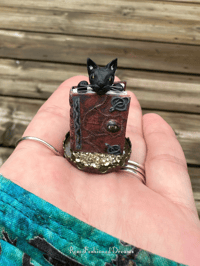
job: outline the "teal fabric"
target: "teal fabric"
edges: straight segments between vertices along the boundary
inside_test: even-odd
[[[47,202],[22,188],[0,175],[0,265],[28,266],[71,265],[95,265],[99,266],[130,265],[134,265],[143,266],[148,265],[174,266],[183,265],[143,250],[128,244],[91,226],[64,212]]]

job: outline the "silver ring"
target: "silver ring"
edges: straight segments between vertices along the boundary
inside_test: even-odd
[[[16,147],[19,143],[20,142],[24,140],[32,140],[37,141],[41,143],[47,147],[55,153],[53,154],[59,155],[57,156],[61,156],[61,153],[51,145],[45,141],[36,137],[27,136],[20,138],[16,143]]]
[[[135,166],[139,168],[144,172],[145,172],[144,166],[136,162],[129,160],[128,159],[128,164],[131,165]]]
[[[145,170],[143,165],[140,164],[136,162],[129,160],[128,159],[128,163],[121,169],[123,170],[133,174],[141,181],[145,184],[146,184]]]
[[[127,172],[128,172],[132,174],[134,174],[134,176],[138,178],[143,184],[146,184],[146,177],[142,174],[139,172],[135,170],[124,167],[125,168],[120,169]]]
[[[145,176],[145,174],[144,170],[143,170],[136,166],[128,163],[128,164],[123,167],[131,170],[133,170],[140,173],[141,175]]]

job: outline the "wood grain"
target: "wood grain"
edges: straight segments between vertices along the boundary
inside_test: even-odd
[[[0,97],[0,111],[1,115],[0,126],[0,145],[7,146],[14,146],[16,142],[21,136],[25,129],[44,101],[40,100],[24,99],[20,98],[6,97]],[[200,130],[199,115],[194,115],[178,113],[168,112],[160,112],[156,111],[154,112],[162,116],[172,127],[175,132],[180,143],[183,149],[188,163],[200,165]],[[148,110],[143,110],[143,113],[148,113]]]
[[[190,175],[192,186],[194,198],[195,198],[197,202],[198,200],[199,208],[199,212],[200,210],[200,167],[188,167],[188,171]]]
[[[123,40],[116,40],[104,38],[98,38],[74,36],[67,36],[52,34],[45,34],[0,30],[0,57],[5,58],[26,59],[33,60],[69,63],[84,64],[85,66],[86,55],[98,63],[103,65],[108,62],[117,57],[119,60],[119,67],[149,70],[189,73],[200,74],[200,46],[182,45],[168,44],[148,42]]]
[[[3,164],[8,158],[12,153],[14,149],[5,147],[1,147],[0,145],[0,168]],[[1,173],[1,169],[0,171]]]
[[[127,89],[134,92],[141,104],[142,108],[188,112],[200,113],[200,77],[196,76],[171,74],[163,73],[165,74],[131,70],[126,70],[118,68],[116,75],[122,80],[127,80]],[[80,66],[69,64],[58,64],[17,60],[12,60],[0,59],[0,95],[14,96],[23,97],[43,99],[47,99],[51,94],[64,80],[76,75],[84,75],[88,76],[86,66]]]
[[[168,73],[161,74],[161,73],[151,73],[143,71],[125,70],[119,68],[117,74],[121,80],[127,80],[127,89],[133,91],[140,103],[143,108],[150,109],[154,110],[154,109],[175,111],[188,112],[199,113],[200,109],[200,81],[199,77],[195,76],[185,75],[176,75]]]
[[[0,112],[1,116],[0,123],[0,145],[7,147],[10,146],[15,146],[16,142],[22,135],[24,131],[44,101],[38,100],[32,100],[19,98],[7,97],[0,97]]]
[[[184,6],[188,4],[187,6],[196,6],[196,3],[200,4],[200,0],[142,0],[139,1],[135,0],[122,0],[108,1],[88,0],[84,0],[84,2],[81,0],[51,0],[47,2],[46,0],[29,0],[25,1],[21,0],[16,1],[14,0],[1,0],[1,6],[27,8],[37,8],[45,10],[53,9],[57,11],[58,10],[77,10],[90,11],[99,12],[112,13],[116,12],[119,8],[126,8],[135,7],[135,9],[142,9],[138,7],[146,6],[142,12],[153,11],[155,10],[153,8],[149,8],[153,6],[156,10],[161,6],[165,5],[169,8],[166,8],[165,12],[171,8],[171,12],[176,12],[176,7],[173,5],[178,4]],[[184,11],[188,12],[186,9]]]
[[[0,4],[0,29],[7,29],[40,32],[79,35],[98,37],[105,37],[119,39],[141,40],[150,41],[178,43],[200,45],[200,32],[199,28],[200,16],[200,5],[193,5],[186,3],[175,3],[160,1],[120,1],[116,4],[114,1],[102,2],[97,1],[92,6],[90,1],[77,1],[48,1],[48,5],[45,0],[40,2],[36,1],[6,1]]]
[[[198,214],[200,220],[200,201],[199,200],[195,200],[196,207]]]
[[[100,65],[104,65],[118,56],[118,65],[117,76],[122,80],[127,80],[128,89],[135,93],[143,109],[143,114],[154,112],[162,116],[172,127],[183,149],[188,163],[196,206],[200,216],[200,76],[200,0],[170,0],[162,1],[132,0],[100,1],[80,0],[59,0],[55,1],[37,0],[18,1],[10,0],[1,0],[0,7],[0,143],[0,166],[8,157],[12,151],[17,139],[21,137],[25,129],[39,108],[63,80],[75,75],[86,75],[86,57],[90,57]]]
[[[159,1],[160,2],[161,1],[170,2],[185,3],[194,4],[198,4],[196,3],[200,4],[200,0],[156,0],[154,1]]]
[[[192,187],[194,197],[196,205],[196,206],[199,216],[200,219],[200,168],[198,167],[188,167],[188,171],[190,175]]]
[[[199,154],[200,146],[200,116],[198,115],[193,115],[181,113],[171,112],[164,112],[160,111],[152,110],[153,113],[157,113],[159,115],[171,126],[175,133],[183,149],[186,159],[188,163],[200,165],[200,158]],[[149,113],[151,111],[147,110],[143,110],[143,114]]]

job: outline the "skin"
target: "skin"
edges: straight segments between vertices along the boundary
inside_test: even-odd
[[[184,153],[171,127],[159,116],[153,113],[142,116],[140,104],[133,93],[129,92],[131,99],[130,109],[127,127],[127,135],[131,140],[133,149],[131,159],[132,160],[145,165],[146,177],[146,186],[132,174],[123,171],[102,175],[94,175],[80,171],[71,166],[66,159],[61,156],[57,156],[49,149],[38,142],[29,140],[20,142],[12,154],[0,169],[1,173],[10,180],[68,213],[89,224],[124,241],[143,249],[178,262],[190,265],[199,265],[200,257],[200,224],[195,206],[191,185]],[[33,136],[43,139],[52,145],[63,154],[62,145],[65,135],[69,130],[69,89],[82,80],[89,80],[84,76],[76,76],[64,82],[41,107],[25,131],[23,136]]]

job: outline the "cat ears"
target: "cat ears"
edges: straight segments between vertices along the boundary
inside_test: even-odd
[[[96,69],[100,67],[97,65],[96,64],[94,61],[89,58],[87,60],[87,69],[89,74],[93,69]]]
[[[117,58],[113,60],[105,66],[107,67],[105,68],[112,70],[110,71],[114,71],[115,72],[117,68]]]
[[[93,69],[95,69],[99,68],[99,67],[94,61],[89,58],[87,60],[87,69],[89,74]],[[115,72],[117,68],[117,58],[113,60],[104,67],[108,69]]]

